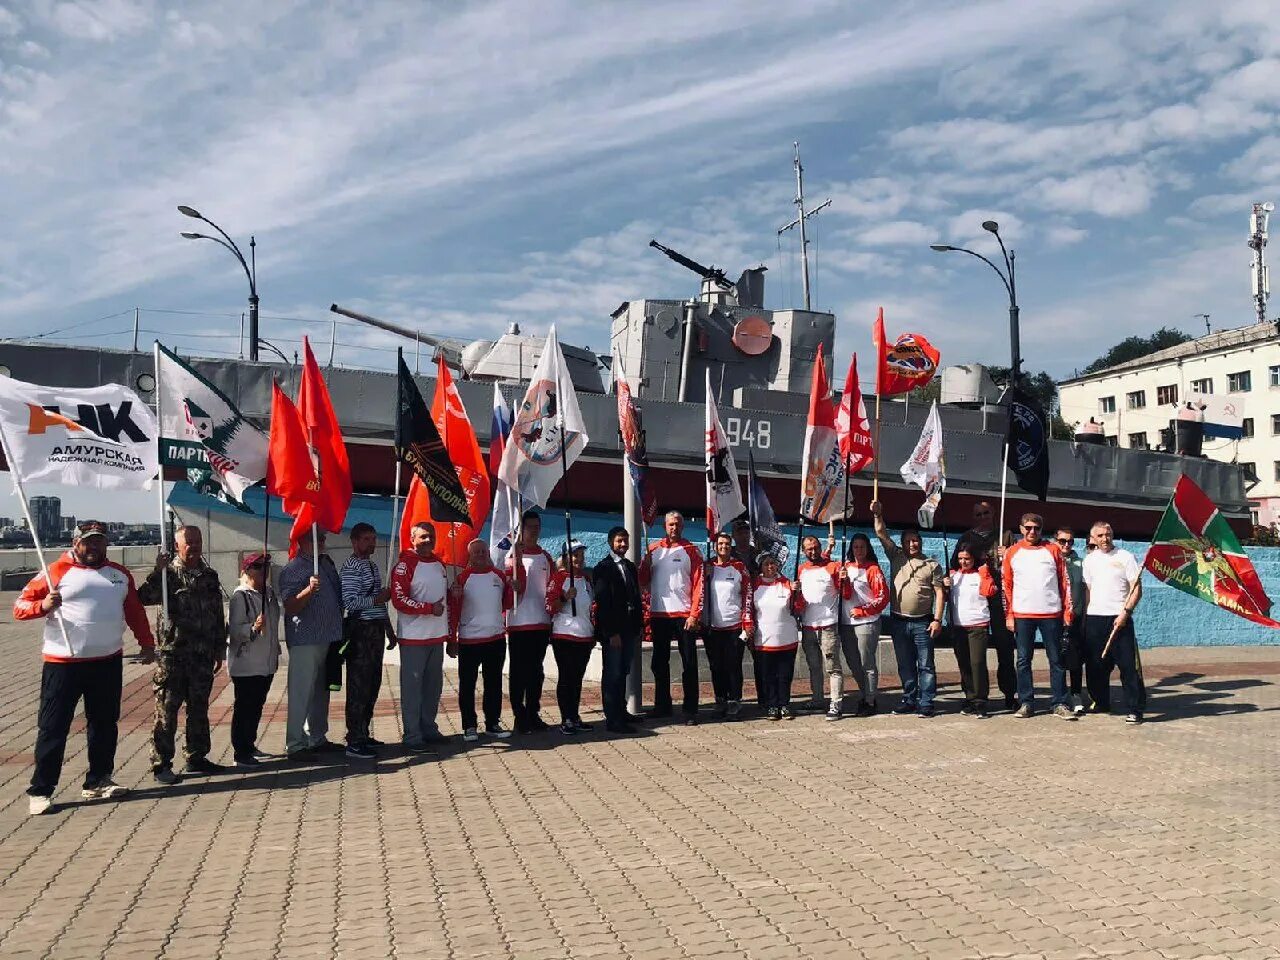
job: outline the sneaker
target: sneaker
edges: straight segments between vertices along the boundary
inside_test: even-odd
[[[1004,698],[1005,710],[1014,711],[1017,704],[1016,697],[1009,695]]]
[[[975,715],[975,709],[972,703],[967,700],[962,706],[959,713],[963,716],[971,716]]]
[[[437,749],[430,744],[424,742],[422,743],[411,743],[405,745],[409,748],[409,752],[414,754],[435,753]]]
[[[479,736],[477,728],[472,728],[466,728],[463,733],[463,740],[466,742],[478,742]]]
[[[693,726],[698,724],[697,714],[688,714],[684,716],[683,724],[687,726]]]
[[[311,745],[310,750],[317,753],[332,753],[345,751],[345,747],[341,744],[325,739],[318,743]]]
[[[486,725],[484,733],[485,736],[497,739],[509,739],[511,736],[511,732],[505,729],[500,722],[492,725]],[[543,728],[547,726],[544,723]]]
[[[856,716],[864,718],[878,714],[878,704],[874,701],[862,701],[858,706]]]
[[[349,758],[363,760],[371,760],[376,759],[378,755],[374,749],[363,743],[354,743],[347,746],[345,750],[345,755]]]
[[[153,768],[153,777],[156,782],[162,785],[169,786],[178,783],[179,779],[177,775],[173,772],[169,765]]]
[[[528,720],[527,725],[533,732],[543,732],[550,729],[550,725],[543,720],[539,716],[535,714]]]
[[[1065,704],[1059,704],[1053,708],[1053,715],[1059,718],[1070,721],[1076,721],[1078,717],[1071,707]]]
[[[1143,716],[1140,714],[1131,712],[1125,716],[1125,723],[1132,724],[1141,724],[1143,721]]]
[[[34,816],[42,815],[50,813],[54,810],[54,805],[50,796],[43,796],[31,795],[29,798],[29,815]]]
[[[989,715],[984,702],[978,702],[973,705],[972,715],[976,718],[981,719],[988,719]]]
[[[588,732],[593,729],[591,724],[584,723],[580,718],[575,718],[572,722],[574,726],[575,732]],[[624,721],[625,724],[631,721]]]
[[[779,709],[781,718],[789,721],[795,719],[796,715],[790,707],[783,707]]]
[[[204,757],[199,757],[188,760],[185,766],[184,772],[189,774],[206,775],[221,773],[226,771],[227,767],[209,760]]]
[[[935,709],[932,705],[921,707],[918,711],[917,716],[921,718],[931,718],[935,716]]]
[[[374,747],[380,747],[385,746],[385,743],[371,736],[369,736],[364,739],[363,743],[367,746]]]
[[[1080,694],[1072,694],[1069,699],[1069,705],[1073,713],[1077,716],[1083,716],[1086,711]]]
[[[729,719],[735,719],[739,716],[741,708],[741,702],[737,700],[731,700],[728,702],[726,714]]]
[[[240,754],[233,757],[236,768],[245,768],[257,766],[260,762],[254,755],[248,754]]]
[[[826,713],[826,722],[832,722],[840,720],[842,716],[841,706],[839,701],[832,701]]]
[[[309,763],[313,758],[313,753],[311,749],[306,747],[287,752],[287,758],[290,762],[301,763]]]
[[[768,719],[771,721],[779,721],[782,717],[782,709],[775,707],[768,709]]]
[[[127,794],[128,789],[117,784],[107,776],[94,785],[83,788],[81,792],[82,799],[88,800],[111,799]]]
[[[255,760],[260,763],[270,761],[277,758],[273,755],[263,751],[255,747],[249,755]]]
[[[560,724],[559,729],[562,734],[567,735],[576,735],[578,731],[574,721],[570,720],[566,720]]]
[[[892,713],[896,715],[904,715],[917,712],[917,706],[904,700],[892,709]]]
[[[1017,709],[1013,715],[1015,718],[1022,719],[1031,718],[1034,714],[1033,708],[1028,704],[1023,704]]]

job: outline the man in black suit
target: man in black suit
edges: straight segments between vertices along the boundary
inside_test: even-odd
[[[629,535],[625,527],[615,526],[608,532],[608,542],[611,553],[599,562],[592,571],[596,612],[595,632],[602,645],[603,661],[601,688],[607,731],[619,733],[630,732],[632,719],[627,710],[626,697],[627,677],[643,632],[643,610],[637,568],[626,556],[629,546]]]

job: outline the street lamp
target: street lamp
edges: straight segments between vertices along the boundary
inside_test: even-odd
[[[930,244],[931,249],[937,252],[961,252],[980,259],[994,270],[1000,278],[1007,292],[1009,300],[1011,362],[1010,385],[1016,385],[1021,374],[1020,340],[1019,329],[1019,309],[1016,296],[1016,253],[1006,248],[998,232],[999,227],[997,222],[989,220],[982,223],[983,229],[995,236],[1000,245],[1006,270],[1002,270],[988,258],[972,250],[947,244]]]
[[[185,205],[179,205],[176,210],[183,215],[206,223],[219,233],[220,237],[197,232],[182,231],[180,235],[185,239],[196,240],[207,239],[217,243],[230,251],[236,258],[244,270],[249,283],[249,360],[256,362],[259,358],[259,300],[256,284],[256,239],[251,235],[250,244],[250,256],[247,261],[234,240],[215,223],[202,215],[195,208]]]

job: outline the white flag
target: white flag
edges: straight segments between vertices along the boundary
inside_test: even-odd
[[[925,491],[925,499],[918,511],[918,523],[925,528],[932,527],[934,515],[940,503],[946,485],[945,462],[942,428],[936,400],[924,424],[920,438],[911,455],[902,466],[900,471],[904,481],[920,486]]]
[[[589,439],[579,408],[575,390],[552,326],[523,400],[515,412],[511,433],[504,450],[498,478],[527,500],[544,509],[551,493],[565,470],[573,464],[586,446]]]
[[[157,347],[157,384],[160,400],[160,459],[164,465],[186,467],[190,483],[199,491],[244,509],[243,492],[266,477],[267,468],[268,435],[247,421],[222,391],[161,345]]]
[[[158,472],[158,425],[152,410],[130,388],[115,384],[89,388],[46,387],[0,376],[0,421],[10,453],[10,468],[21,482],[40,481],[100,489],[149,489]]]
[[[714,538],[724,524],[733,519],[745,510],[741,494],[739,480],[732,451],[718,417],[718,412],[711,388],[709,369],[706,376],[706,421],[705,462],[707,501],[706,525],[709,538]]]
[[[496,484],[496,489],[489,521],[489,545],[492,564],[500,570],[504,568],[507,558],[514,545],[520,521],[520,513],[517,494],[499,480]]]

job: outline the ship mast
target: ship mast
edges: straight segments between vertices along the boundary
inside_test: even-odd
[[[1269,283],[1267,267],[1265,261],[1265,249],[1268,238],[1268,222],[1270,213],[1274,210],[1274,204],[1270,202],[1253,204],[1251,216],[1251,233],[1248,245],[1254,252],[1251,265],[1253,297],[1258,323],[1265,322],[1267,301],[1269,297]]]
[[[827,199],[811,210],[806,211],[803,187],[803,169],[800,157],[798,142],[793,142],[797,195],[794,201],[798,209],[798,217],[778,230],[779,235],[798,225],[800,233],[804,310],[812,310],[811,297],[806,220],[831,204],[831,198]]]

